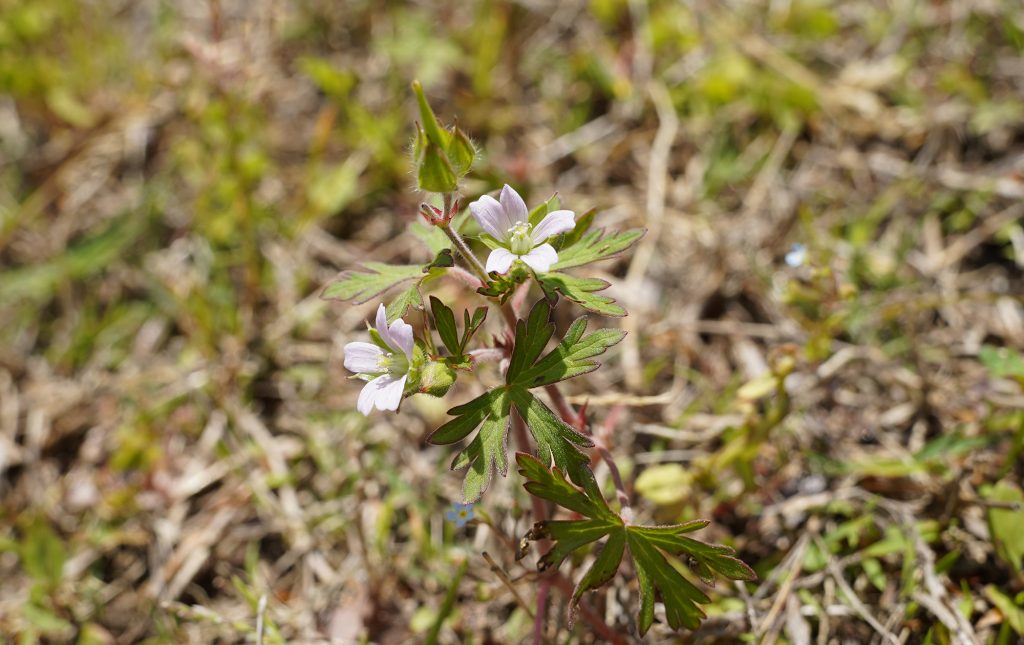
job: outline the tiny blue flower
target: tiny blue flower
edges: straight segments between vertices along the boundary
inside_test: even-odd
[[[787,265],[795,268],[803,265],[806,260],[807,254],[807,250],[805,245],[798,243],[792,245],[791,249],[785,256],[784,260]]]
[[[474,518],[473,505],[454,502],[452,505],[453,510],[447,511],[446,518],[450,521],[455,522],[456,526],[461,528]]]

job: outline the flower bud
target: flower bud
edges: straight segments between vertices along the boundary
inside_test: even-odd
[[[429,361],[421,370],[420,377],[419,392],[438,397],[444,396],[455,382],[456,374],[454,370],[443,362],[435,361]]]

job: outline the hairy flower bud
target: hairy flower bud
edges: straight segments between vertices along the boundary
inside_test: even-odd
[[[456,374],[454,370],[443,362],[437,361],[429,361],[423,367],[420,374],[419,392],[428,394],[438,397],[444,396],[455,382]]]

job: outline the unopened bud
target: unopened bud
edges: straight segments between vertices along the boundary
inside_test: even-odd
[[[420,376],[419,392],[438,397],[444,396],[455,382],[456,374],[454,370],[443,362],[434,361],[430,361],[422,368]]]

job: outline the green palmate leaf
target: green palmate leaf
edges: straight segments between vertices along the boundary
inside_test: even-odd
[[[508,408],[502,404],[508,395],[504,389],[498,388],[487,392],[467,403],[453,408],[448,411],[454,418],[437,429],[427,438],[430,442],[439,445],[446,445],[462,440],[481,424],[495,409]]]
[[[516,325],[514,346],[506,376],[506,382],[510,384],[518,383],[518,377],[524,369],[533,364],[543,351],[554,333],[555,325],[550,319],[551,308],[549,303],[541,299],[533,308],[526,320],[519,320]]]
[[[602,229],[590,231],[573,244],[565,244],[558,254],[558,261],[551,267],[556,270],[562,270],[583,265],[610,258],[622,252],[634,244],[647,232],[643,229],[634,229],[606,236]]]
[[[487,488],[496,469],[503,477],[507,474],[507,438],[510,418],[506,409],[495,412],[484,420],[479,432],[466,448],[457,455],[452,465],[452,469],[458,469],[469,466],[464,480],[463,495],[467,502],[477,501]]]
[[[481,430],[465,449],[458,453],[452,463],[453,470],[469,466],[464,483],[463,492],[466,502],[476,502],[487,487],[496,469],[503,477],[507,472],[507,437],[510,420],[510,400],[505,389],[499,388],[488,392],[468,403],[448,411],[456,417],[433,432],[428,440],[436,444],[449,444],[463,439],[479,426]]]
[[[628,545],[640,590],[639,628],[642,636],[648,631],[654,621],[654,603],[658,596],[665,603],[667,620],[673,629],[696,629],[705,615],[700,605],[710,603],[708,596],[680,573],[666,558],[664,554],[685,556],[693,562],[699,576],[711,583],[713,572],[738,580],[753,580],[756,574],[734,555],[729,547],[707,544],[682,535],[705,527],[709,522],[698,520],[675,526],[648,526],[626,525],[607,505],[596,486],[587,486],[583,491],[573,486],[559,469],[549,469],[534,457],[521,453],[516,458],[522,475],[528,480],[524,487],[532,494],[556,503],[586,517],[581,520],[539,522],[527,536],[529,540],[551,539],[555,544],[537,563],[541,570],[558,566],[573,551],[603,538],[607,540],[591,567],[585,572],[572,595],[569,620],[573,620],[579,600],[586,591],[598,588],[613,578]]]
[[[606,296],[595,293],[607,288],[610,284],[603,280],[595,278],[580,278],[564,273],[551,272],[537,275],[538,280],[547,297],[552,301],[556,301],[559,293],[587,310],[603,315],[613,317],[621,317],[626,315],[626,311],[611,298]]]
[[[424,305],[420,288],[420,282],[417,281],[399,294],[393,301],[386,306],[386,315],[389,323],[393,323],[396,319],[404,317],[408,309],[411,307],[415,309],[423,309]]]
[[[423,265],[389,265],[384,263],[368,262],[363,265],[363,270],[349,270],[341,272],[334,281],[328,284],[323,291],[321,298],[338,300],[352,300],[358,304],[366,302],[372,298],[405,281],[421,278],[423,274]]]
[[[640,608],[638,616],[638,627],[641,634],[645,634],[653,623],[656,592],[660,594],[666,610],[666,618],[673,629],[687,628],[692,630],[697,628],[705,615],[699,605],[710,603],[710,598],[672,567],[662,554],[646,539],[642,532],[633,529],[626,531],[630,552],[634,561],[640,592]]]
[[[581,485],[585,484],[586,466],[589,462],[589,458],[580,452],[580,448],[593,447],[593,442],[575,430],[563,421],[544,404],[525,389],[514,387],[509,390],[510,397],[520,415],[537,444],[539,457],[547,463],[553,463],[568,473],[572,480]]]
[[[518,381],[528,387],[537,387],[554,383],[596,370],[601,364],[589,359],[605,352],[608,348],[620,342],[625,337],[625,332],[621,330],[605,329],[583,336],[587,325],[586,317],[581,317],[572,323],[558,347],[528,369],[523,370],[518,376]]]
[[[525,454],[517,455],[517,462],[520,468],[520,472],[528,481],[524,486],[528,492],[538,497],[552,501],[563,507],[574,511],[588,517],[622,523],[617,515],[610,509],[601,495],[590,495],[569,483],[559,468],[549,469],[540,461]]]
[[[440,337],[443,344],[453,356],[461,354],[458,334],[454,312],[437,298],[431,295],[430,301],[435,327]]]
[[[530,392],[530,388],[546,385],[591,371],[599,365],[592,358],[621,340],[624,335],[620,330],[599,330],[585,336],[586,321],[581,318],[573,323],[560,344],[552,351],[541,357],[555,331],[550,304],[542,299],[535,305],[526,319],[518,321],[505,384],[448,413],[456,416],[429,437],[432,443],[446,444],[462,440],[479,426],[480,432],[453,464],[453,468],[469,465],[483,456],[477,473],[472,468],[467,474],[467,500],[469,490],[478,497],[489,481],[490,471],[485,466],[503,464],[506,456],[488,458],[490,451],[503,450],[512,406],[520,416],[537,443],[539,458],[545,463],[554,465],[587,491],[596,491],[597,487],[587,465],[590,459],[580,450],[594,445],[588,438],[571,427]],[[441,302],[431,298],[436,326],[446,346],[454,344],[456,335],[454,315]],[[466,311],[464,318],[468,332],[458,344],[460,349],[483,321],[486,310],[477,310],[472,319]],[[596,492],[594,498],[603,501]]]

